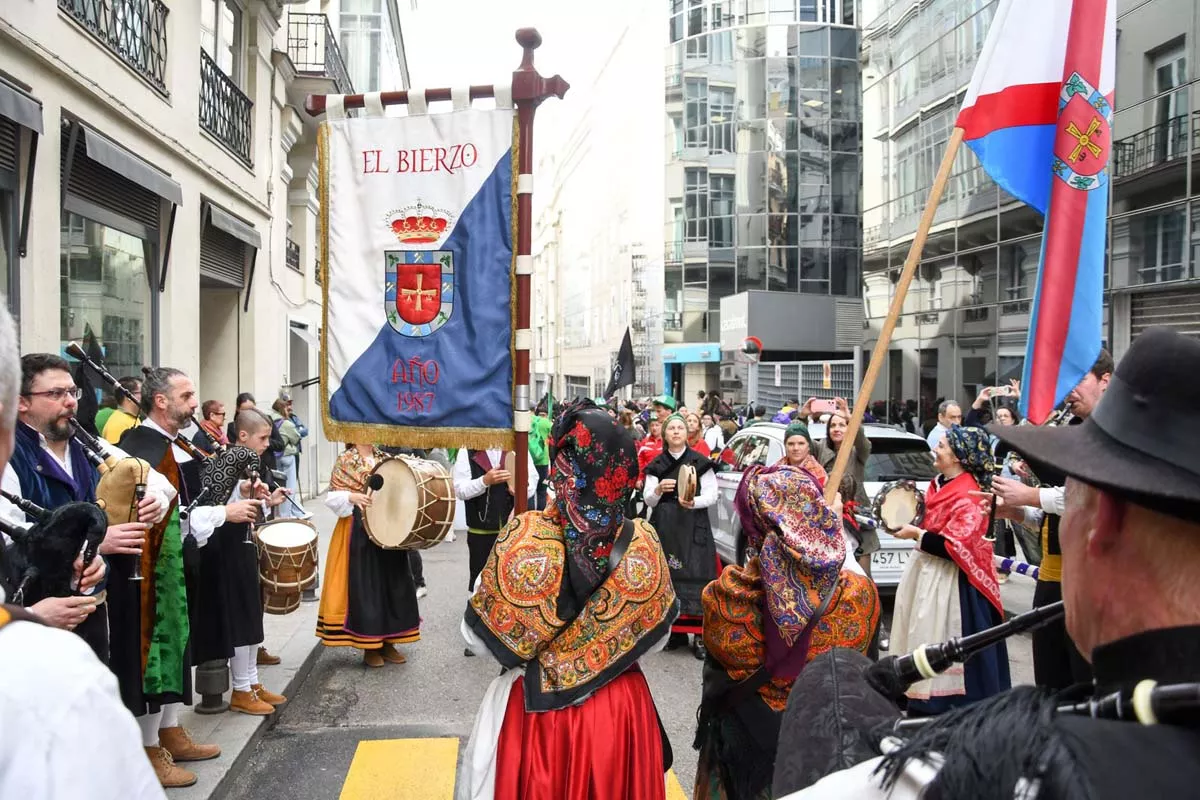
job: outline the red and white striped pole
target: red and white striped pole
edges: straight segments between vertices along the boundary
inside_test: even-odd
[[[517,150],[515,162],[517,169],[517,235],[515,258],[516,306],[514,313],[514,432],[516,513],[527,511],[528,481],[528,438],[532,416],[530,376],[530,351],[532,346],[531,313],[531,278],[533,270],[531,242],[533,172],[533,123],[536,110],[542,101],[552,96],[562,98],[570,86],[559,75],[547,79],[538,74],[533,65],[534,51],[543,41],[535,28],[521,28],[515,35],[524,52],[521,64],[513,74],[512,97],[517,109]]]

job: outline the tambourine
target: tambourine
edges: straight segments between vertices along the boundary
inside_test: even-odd
[[[884,485],[876,495],[873,506],[873,516],[888,533],[896,533],[906,524],[919,525],[923,520],[925,509],[924,495],[912,480],[899,480]]]
[[[685,465],[680,466],[677,477],[677,491],[679,500],[688,502],[692,502],[695,497],[697,489],[697,480],[695,468],[690,465]]]
[[[509,474],[507,482],[508,487],[511,493],[515,495],[516,491],[516,458],[514,452],[508,451],[504,456],[503,462],[504,468]],[[536,480],[536,476],[532,479]]]

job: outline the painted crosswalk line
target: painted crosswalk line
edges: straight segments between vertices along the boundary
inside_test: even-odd
[[[343,785],[339,800],[453,800],[459,743],[457,738],[426,738],[415,739],[366,740],[359,742]],[[688,796],[672,769],[666,776],[666,800],[687,800]]]

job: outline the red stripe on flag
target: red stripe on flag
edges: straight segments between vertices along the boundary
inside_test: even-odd
[[[1055,83],[1010,85],[1001,91],[978,96],[973,106],[960,110],[955,126],[963,128],[967,140],[979,139],[996,130],[1011,127],[1056,124],[1058,117],[1058,107],[1061,84]]]
[[[1031,333],[1034,337],[1029,393],[1029,417],[1037,423],[1043,422],[1052,410],[1056,400],[1055,393],[1071,320],[1082,235],[1087,213],[1088,193],[1074,189],[1056,177],[1052,177],[1051,197],[1045,227],[1046,246],[1042,270],[1036,328]],[[1114,0],[1075,0],[1072,7],[1064,65],[1063,84],[1077,72],[1093,86],[1099,86],[1099,82],[1108,2]]]

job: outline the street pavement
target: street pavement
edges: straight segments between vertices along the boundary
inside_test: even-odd
[[[376,798],[439,800],[451,798],[457,764],[472,728],[479,700],[499,669],[491,659],[465,656],[458,626],[467,596],[467,549],[464,535],[422,553],[429,595],[421,601],[422,641],[401,648],[409,663],[366,669],[357,650],[319,647],[311,633],[317,607],[310,602],[291,615],[274,619],[277,625],[287,622],[292,630],[283,641],[284,666],[263,669],[264,677],[290,668],[295,674],[275,676],[277,681],[291,680],[288,705],[263,724],[256,718],[227,713],[215,718],[191,717],[196,721],[222,719],[226,738],[236,729],[237,737],[221,743],[230,751],[222,756],[223,770],[195,764],[202,784],[170,797],[215,797],[243,800],[274,798],[282,793],[297,800]],[[690,796],[697,763],[692,745],[702,666],[687,650],[653,654],[641,662],[674,751],[674,767],[667,779],[671,800]],[[1033,681],[1028,637],[1017,637],[1008,643],[1014,683]],[[1028,609],[1033,583],[1015,575],[1003,589],[1007,609],[1018,611]],[[323,508],[311,503],[321,535],[323,553],[334,518]],[[306,651],[316,648],[304,663]]]

